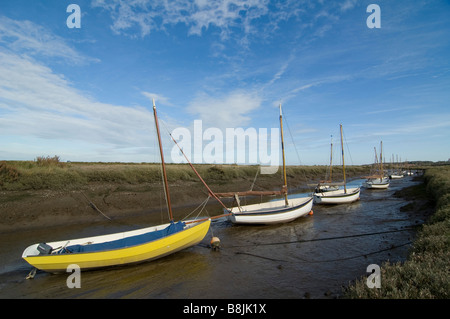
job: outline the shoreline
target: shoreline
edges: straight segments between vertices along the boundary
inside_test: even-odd
[[[77,202],[84,211],[74,214],[69,210],[61,209],[52,213],[48,212],[39,218],[35,218],[34,223],[16,222],[9,229],[18,232],[13,236],[21,236],[27,234],[27,230],[33,231],[37,228],[43,228],[38,230],[46,232],[56,230],[50,226],[56,226],[62,223],[67,225],[67,220],[73,220],[73,224],[78,223],[82,228],[92,222],[93,226],[100,221],[103,228],[104,222],[109,223],[107,220],[92,208],[82,194],[82,191],[106,214],[116,221],[124,221],[129,217],[133,220],[135,216],[155,212],[154,219],[156,220],[160,216],[156,213],[161,209],[153,207],[152,210],[141,210],[142,206],[150,202],[154,203],[159,202],[159,196],[156,183],[154,189],[150,189],[150,185],[146,185],[149,189],[138,191],[137,186],[122,188],[112,188],[112,184],[107,187],[103,184],[89,189],[79,190],[73,190],[64,192],[50,191],[40,191],[31,196],[32,194],[25,195],[18,192],[14,195],[19,197],[16,202],[26,203],[20,195],[24,196],[28,200],[34,200],[35,207],[42,207],[43,204],[58,203],[68,203],[68,198],[71,197],[73,202]],[[417,225],[422,224],[434,211],[430,205],[426,205],[427,198],[419,198],[418,195],[423,193],[425,186],[424,179],[419,176],[420,180],[415,179],[414,186],[410,186],[404,187],[395,191],[392,196],[404,199],[404,203],[400,209],[405,215],[400,215],[408,218],[411,222]],[[171,185],[171,194],[174,199],[174,206],[176,212],[184,206],[197,207],[200,202],[205,198],[206,194],[202,187],[195,187],[199,183],[182,181],[175,183],[177,185]],[[335,288],[326,287],[327,294],[323,298],[337,298],[341,299],[352,298],[345,295],[344,291],[339,291]],[[126,209],[120,209],[120,205],[128,205],[126,201],[134,203],[139,210]],[[220,185],[211,185],[213,190],[217,192]],[[388,280],[383,274],[383,284],[387,284]],[[231,183],[226,183],[222,187],[230,188]],[[214,215],[215,211],[209,209],[209,214]],[[243,182],[242,180],[237,180],[233,182],[239,184]],[[320,230],[320,219],[317,219],[318,225]],[[260,254],[265,256],[264,249]],[[347,282],[351,286],[353,281]],[[147,197],[152,196],[152,201]],[[208,253],[207,256],[203,258],[210,258]],[[182,193],[185,197],[181,199]],[[114,212],[112,208],[118,209]],[[356,275],[354,281],[358,280]],[[147,223],[147,216],[144,217]],[[326,215],[318,214],[322,217]],[[378,193],[370,191],[369,193]],[[127,201],[123,199],[128,197]],[[239,228],[230,228],[235,230]],[[415,238],[417,235],[411,235]],[[424,210],[428,207],[427,212]],[[257,263],[258,261],[251,261]]]
[[[147,214],[151,220],[152,215],[158,215],[162,211],[166,212],[166,205],[162,185],[154,183],[149,185],[117,185],[113,184],[93,185],[86,189],[76,190],[38,190],[16,191],[1,191],[2,201],[0,205],[0,232],[4,233],[81,223],[108,221],[107,217],[113,221],[124,222],[128,219],[136,218]],[[206,188],[198,182],[180,181],[170,187],[171,202],[175,214],[184,211],[188,208],[194,208],[201,204],[208,196]],[[222,185],[214,184],[209,185],[215,193],[228,190],[248,190],[249,181],[237,180]],[[212,197],[208,200],[209,213],[213,216],[222,214],[222,206]],[[288,189],[289,193],[312,192],[311,188],[299,186]],[[247,201],[261,200],[259,196],[247,197]],[[233,199],[225,198],[220,199],[227,206]],[[267,201],[277,196],[266,196]]]
[[[30,161],[2,162],[3,167],[0,173],[0,232],[8,232],[68,224],[94,222],[106,220],[100,212],[112,219],[123,220],[144,214],[160,211],[166,207],[165,198],[160,176],[160,168],[158,164],[102,163],[48,163],[44,165]],[[280,190],[283,183],[281,173],[266,175],[256,174],[260,166],[199,164],[195,166],[205,181],[214,192],[245,191],[254,186],[253,190]],[[172,164],[167,166],[172,206],[174,210],[191,206],[195,207],[208,197],[207,190],[194,174],[191,168],[184,164]],[[304,191],[308,192],[314,190],[308,184],[317,182],[325,177],[329,166],[287,166],[287,173],[289,193]],[[346,173],[348,181],[368,173],[370,166],[349,166]],[[210,213],[218,216],[222,210],[216,200],[210,199],[209,204],[216,202],[219,210]],[[334,169],[335,180],[343,177],[339,169]]]

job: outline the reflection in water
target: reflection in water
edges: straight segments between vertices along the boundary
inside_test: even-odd
[[[406,212],[401,212],[399,208],[407,203],[403,200],[392,196],[395,191],[413,184],[410,178],[397,181],[393,181],[389,189],[380,191],[362,189],[360,201],[347,205],[325,206],[313,206],[314,214],[296,220],[290,223],[270,226],[245,226],[233,225],[225,219],[213,221],[211,231],[199,245],[155,261],[135,265],[81,273],[81,289],[70,289],[66,287],[67,274],[55,275],[39,272],[33,280],[23,279],[31,269],[20,257],[24,248],[32,242],[58,240],[62,238],[73,238],[130,229],[130,225],[110,223],[99,223],[88,226],[82,225],[4,235],[0,235],[0,252],[2,263],[0,270],[0,297],[7,298],[303,298],[306,294],[312,298],[325,298],[324,293],[331,291],[333,296],[339,294],[342,286],[366,273],[368,264],[380,264],[386,260],[397,261],[406,258],[408,245],[395,249],[383,251],[387,248],[407,243],[412,239],[413,231],[402,231],[362,237],[338,238],[344,236],[401,229],[413,224]],[[219,237],[221,241],[221,249],[215,252],[208,248],[211,235]],[[139,217],[129,223],[146,227],[150,218]],[[336,238],[332,240],[317,239]]]

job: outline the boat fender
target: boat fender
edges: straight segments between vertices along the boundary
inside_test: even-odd
[[[313,210],[312,210],[307,214],[309,215],[313,215]]]
[[[214,251],[220,249],[220,239],[217,237],[212,237],[210,244],[211,244],[211,247]]]

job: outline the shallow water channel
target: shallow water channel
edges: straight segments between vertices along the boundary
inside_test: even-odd
[[[393,196],[394,191],[416,184],[410,176],[399,180],[392,180],[388,190],[369,190],[362,187],[360,200],[351,204],[328,206],[313,205],[314,215],[300,218],[290,223],[271,226],[237,226],[223,219],[213,221],[210,231],[201,244],[155,261],[135,265],[81,273],[81,288],[68,288],[66,282],[69,274],[49,274],[39,271],[33,280],[24,279],[32,268],[20,258],[24,248],[33,243],[82,237],[131,229],[129,225],[110,222],[35,230],[4,234],[0,234],[0,298],[220,298],[333,298],[342,294],[342,287],[366,273],[369,264],[380,264],[387,260],[394,262],[404,260],[415,232],[407,227],[424,221],[411,218],[407,213],[399,209],[409,202]],[[208,247],[212,235],[219,237],[221,241],[221,249],[215,252]],[[149,226],[148,218],[142,216],[131,222],[140,227]],[[361,186],[363,180],[354,180],[349,184]]]

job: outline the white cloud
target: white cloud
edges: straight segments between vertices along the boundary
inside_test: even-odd
[[[91,4],[95,7],[101,7],[110,12],[113,20],[112,30],[117,33],[123,33],[127,34],[127,30],[136,26],[140,28],[141,32],[141,36],[146,36],[154,29],[163,29],[167,26],[182,23],[188,26],[188,35],[201,35],[203,31],[212,26],[214,26],[220,29],[222,38],[227,38],[230,32],[230,28],[238,28],[247,34],[252,32],[251,24],[256,20],[268,13],[268,0],[252,0],[248,1],[242,0],[215,0],[203,1],[205,0],[187,1],[178,0],[172,1],[156,1],[144,0],[124,1],[116,0],[107,2],[103,0],[96,0]]]
[[[343,2],[340,6],[341,11],[345,11],[353,9],[356,5],[357,4],[357,0],[347,0]]]
[[[165,96],[160,94],[143,91],[144,92],[141,92],[144,96],[151,100],[154,99],[156,104],[160,103],[167,106],[171,106],[174,104],[170,103],[169,98]]]
[[[73,88],[69,82],[61,76],[53,73],[51,69],[30,58],[0,51],[0,136],[5,139],[29,138],[33,139],[38,138],[46,144],[51,141],[65,140],[69,143],[83,144],[87,148],[91,149],[95,144],[99,148],[109,147],[113,159],[115,151],[119,155],[118,149],[138,148],[151,146],[153,123],[152,115],[147,109],[140,107],[130,107],[101,103],[85,96],[80,92]]]
[[[222,128],[231,127],[242,127],[248,125],[252,119],[248,115],[249,113],[254,111],[260,107],[262,100],[255,92],[249,92],[241,90],[236,90],[222,97],[215,96],[211,96],[206,93],[199,93],[194,100],[189,103],[188,110],[191,114],[196,114],[206,123],[205,126]]]
[[[71,47],[61,38],[55,35],[50,31],[42,26],[26,20],[21,21],[8,18],[4,16],[0,16],[0,43],[8,47],[11,51],[22,54],[38,55],[47,57],[64,59],[64,61],[77,64],[82,64],[90,62],[98,62],[98,59],[89,58],[78,52]]]

